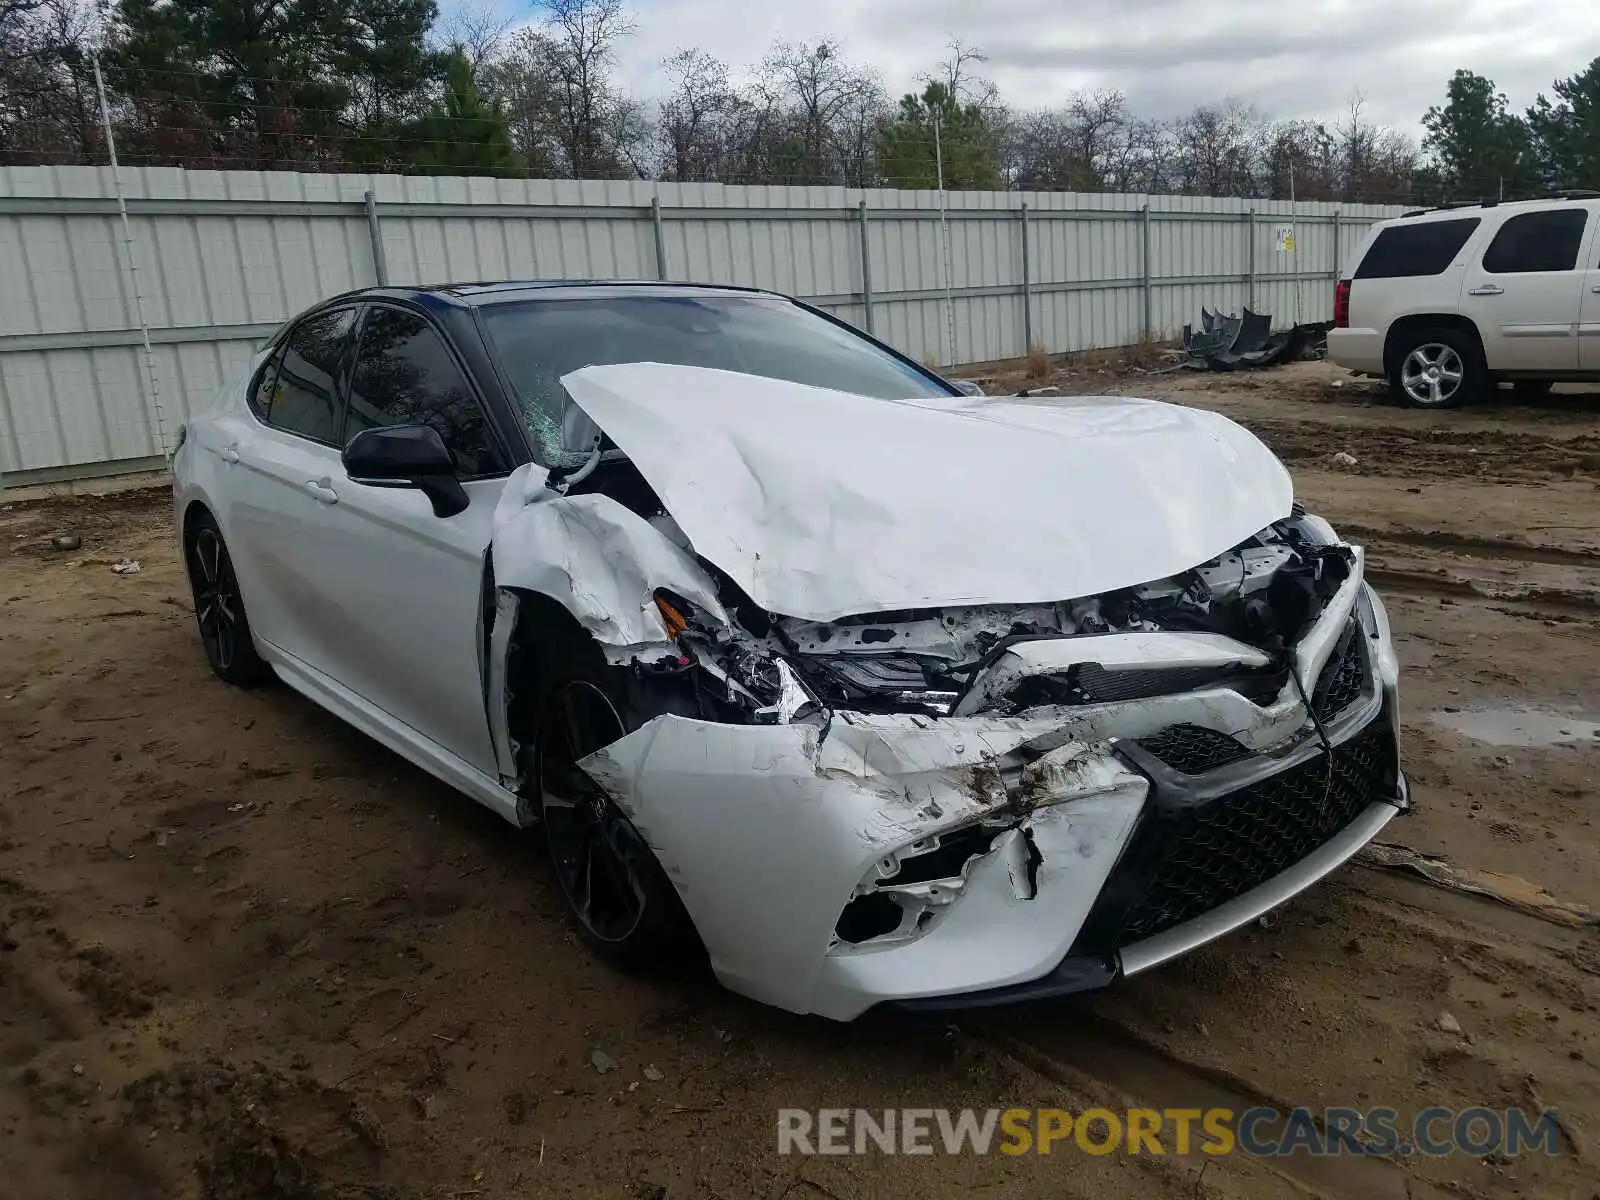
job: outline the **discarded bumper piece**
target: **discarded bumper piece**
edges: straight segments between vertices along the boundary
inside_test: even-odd
[[[1286,472],[1232,422],[1148,402],[1076,398],[1051,406],[977,400],[887,402],[717,371],[643,364],[583,369],[563,384],[610,440],[578,496],[548,487],[542,467],[513,476],[495,520],[493,567],[501,601],[489,655],[502,656],[520,595],[556,598],[651,703],[627,722],[630,730],[577,763],[626,817],[664,869],[725,985],[775,1006],[847,1020],[880,1003],[918,1007],[987,1004],[1096,987],[1190,951],[1280,904],[1350,857],[1408,802],[1397,756],[1397,662],[1382,603],[1363,580],[1363,553],[1292,504]],[[1012,463],[1017,488],[959,489],[927,466],[977,457]],[[526,788],[504,714],[491,713],[506,779]],[[650,492],[606,482],[623,467]],[[490,662],[491,698],[505,678]]]
[[[1202,307],[1200,330],[1186,324],[1183,331],[1181,367],[1204,370],[1225,371],[1271,367],[1286,362],[1323,358],[1326,353],[1326,338],[1332,323],[1304,323],[1273,333],[1271,317],[1245,308],[1242,316],[1223,315]]]

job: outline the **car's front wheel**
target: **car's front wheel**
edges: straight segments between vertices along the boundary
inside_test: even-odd
[[[1407,340],[1396,357],[1392,383],[1408,405],[1424,408],[1453,408],[1473,400],[1483,391],[1486,377],[1481,350],[1471,338],[1453,328],[1425,329]]]
[[[229,685],[248,686],[271,679],[271,669],[260,657],[255,648],[245,607],[226,543],[213,517],[204,511],[195,518],[184,539],[185,558],[201,640],[212,671]]]
[[[549,858],[567,909],[586,942],[611,963],[631,971],[660,971],[694,952],[696,945],[691,923],[671,883],[645,840],[612,798],[577,765],[583,758],[626,735],[630,726],[607,678],[611,669],[597,664],[565,674],[546,694],[537,718],[537,769],[540,812]]]

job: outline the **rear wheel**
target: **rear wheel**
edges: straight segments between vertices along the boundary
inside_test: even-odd
[[[550,861],[567,908],[581,935],[603,958],[626,970],[659,972],[695,951],[692,925],[673,886],[640,833],[618,804],[577,765],[583,758],[624,736],[630,729],[610,678],[614,670],[599,663],[564,674],[545,696],[537,717],[537,773],[540,810]]]
[[[271,669],[257,654],[235,572],[222,533],[209,513],[200,513],[184,539],[185,557],[201,640],[211,669],[221,679],[236,686],[249,686],[271,679]]]
[[[1406,404],[1424,408],[1452,408],[1475,399],[1482,393],[1486,377],[1481,351],[1473,339],[1454,329],[1434,328],[1421,331],[1406,340],[1396,357],[1392,382]]]

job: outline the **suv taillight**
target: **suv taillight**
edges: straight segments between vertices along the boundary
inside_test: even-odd
[[[1334,328],[1349,328],[1351,280],[1347,279],[1337,281],[1334,300]]]

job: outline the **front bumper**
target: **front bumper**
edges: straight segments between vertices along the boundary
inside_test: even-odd
[[[826,736],[813,725],[736,726],[659,716],[583,763],[629,815],[674,881],[720,979],[732,989],[783,1008],[847,1020],[882,1002],[924,1008],[999,1003],[1093,988],[1156,965],[1246,923],[1310,885],[1355,853],[1407,802],[1398,763],[1396,665],[1386,617],[1377,596],[1356,581],[1297,648],[1333,751],[1326,751],[1297,692],[1259,707],[1223,689],[1018,715],[941,718],[836,713]],[[916,919],[890,937],[846,940],[836,931],[846,904],[895,874],[908,848],[938,846],[941,837],[982,824],[996,835],[952,876],[899,889],[923,902]],[[1338,676],[1347,651],[1363,669]]]

